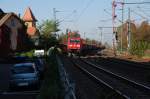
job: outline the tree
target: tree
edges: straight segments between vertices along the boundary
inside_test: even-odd
[[[59,24],[52,20],[47,20],[49,19],[45,20],[38,26],[38,28],[40,32],[40,44],[46,48],[46,49],[50,47],[51,46],[53,46],[57,44],[58,42],[56,38],[56,36],[55,32],[56,32],[60,30],[58,28]]]
[[[79,35],[78,31],[72,31],[74,32],[66,30],[66,33],[62,33],[59,37],[59,42],[65,44],[67,43],[68,38],[80,37],[80,33]]]
[[[72,38],[75,37],[80,37],[80,35],[78,31],[72,31],[68,32],[68,37]]]
[[[150,26],[148,22],[147,21],[143,21],[138,28],[137,26],[136,28],[136,25],[132,23],[131,24],[131,43],[130,52],[131,54],[140,56],[144,56],[145,53],[144,52],[149,49],[150,43]],[[118,48],[120,48],[121,38],[122,27],[123,27],[123,31],[124,30],[122,35],[123,37],[123,48],[126,49],[127,49],[127,31],[128,33],[127,28],[128,26],[126,22],[123,26],[119,26],[117,29],[118,42],[119,40],[118,45],[119,45]]]
[[[127,43],[128,28],[128,23],[127,22],[123,24],[123,27],[122,25],[117,28],[117,34],[116,35],[118,39],[118,43],[117,46],[118,44],[117,48],[120,49],[121,48],[120,44],[121,46],[121,32],[122,34],[122,45],[123,49],[127,49],[127,45],[128,41]],[[131,37],[134,37],[134,39],[137,35],[137,29],[135,24],[133,23],[131,23]],[[123,34],[122,31],[122,27],[123,29]]]
[[[138,27],[135,35],[133,36],[132,41],[132,45],[130,50],[131,54],[138,55],[139,56],[143,56],[147,54],[147,53],[144,52],[149,49],[150,43],[150,26],[147,21],[143,21],[139,27]]]
[[[136,40],[140,40],[141,42],[141,40],[145,41],[150,42],[150,26],[147,21],[143,21],[140,26],[137,30],[137,35]]]
[[[58,27],[59,25],[59,24],[52,20],[46,20],[42,22],[38,27],[39,30],[41,34],[42,35],[46,37],[49,37],[53,35],[52,33],[59,31]]]
[[[67,34],[62,33],[59,37],[59,41],[60,43],[65,44],[67,43]]]

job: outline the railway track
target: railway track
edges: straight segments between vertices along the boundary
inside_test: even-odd
[[[144,65],[143,65],[136,63],[132,62],[134,63],[129,63],[125,61],[112,58],[91,58],[89,59],[88,58],[88,62],[90,60],[93,63],[99,65],[99,67],[101,67],[111,71],[112,72],[117,73],[117,74],[127,78],[129,78],[137,82],[141,83],[146,86],[149,86],[150,88],[150,83],[149,85],[150,79],[150,68]],[[87,60],[86,58],[85,60]]]
[[[80,60],[73,60],[73,64],[79,69],[87,75],[98,83],[102,83],[103,84],[120,95],[125,98],[128,99],[150,99],[150,88],[148,87],[131,80],[127,78],[125,78],[116,74],[113,73],[105,69],[101,68],[98,66],[96,66],[96,65],[89,62],[85,61],[84,62]]]
[[[62,57],[62,59],[61,59],[67,72],[71,79],[75,82],[75,87],[76,85],[75,90],[77,99],[109,99],[104,97],[107,97],[105,96],[109,97],[106,95],[109,93],[110,93],[109,95],[114,93],[115,92],[110,92],[111,91],[107,89],[109,88],[105,88],[105,87],[102,83],[101,85],[90,79],[89,78],[89,77],[82,72],[82,71],[72,64],[72,62],[68,59],[72,59],[67,57]],[[114,97],[113,99],[118,99]],[[113,98],[108,98],[110,99],[111,99]]]
[[[125,64],[128,65],[132,65],[132,67],[135,67],[143,69],[149,69],[150,71],[150,62],[145,63],[147,62],[138,62],[129,60],[123,59],[112,57],[105,57],[97,56],[98,55],[94,56],[90,57],[92,56],[88,57],[85,58],[92,58],[99,59],[97,58],[102,59],[104,59],[110,62],[115,61],[113,62]]]
[[[150,70],[150,64],[146,64],[142,63],[139,62],[139,63],[132,61],[120,59],[114,58],[108,58],[108,61],[113,61],[118,63],[122,63],[127,65],[131,65],[131,66],[143,69],[147,69]]]

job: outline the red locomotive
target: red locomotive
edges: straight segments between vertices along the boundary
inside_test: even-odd
[[[78,52],[79,54],[82,48],[82,44],[81,40],[80,35],[75,32],[73,33],[69,32],[71,33],[68,33],[67,47],[68,52],[72,53],[76,53],[77,54]]]
[[[96,45],[96,44],[91,42],[90,44],[80,37],[79,33],[75,32],[69,32],[67,37],[67,41],[65,42],[64,43],[62,47],[61,47],[64,52],[68,53],[72,53],[80,55],[86,55],[92,53],[90,52],[94,52],[97,51],[100,47]]]
[[[80,53],[82,47],[81,38],[79,37],[75,37],[71,38],[68,38],[68,41],[67,46],[68,52],[75,53]]]

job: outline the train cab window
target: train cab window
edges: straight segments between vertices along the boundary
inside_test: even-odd
[[[71,38],[70,42],[73,43],[74,42],[75,43],[79,43],[81,41],[79,40],[72,40]]]

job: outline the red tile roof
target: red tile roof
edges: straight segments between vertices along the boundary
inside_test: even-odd
[[[28,7],[25,12],[23,18],[24,21],[37,21],[30,8]]]
[[[37,30],[35,27],[29,27],[27,30],[28,35],[30,36],[34,36]]]

